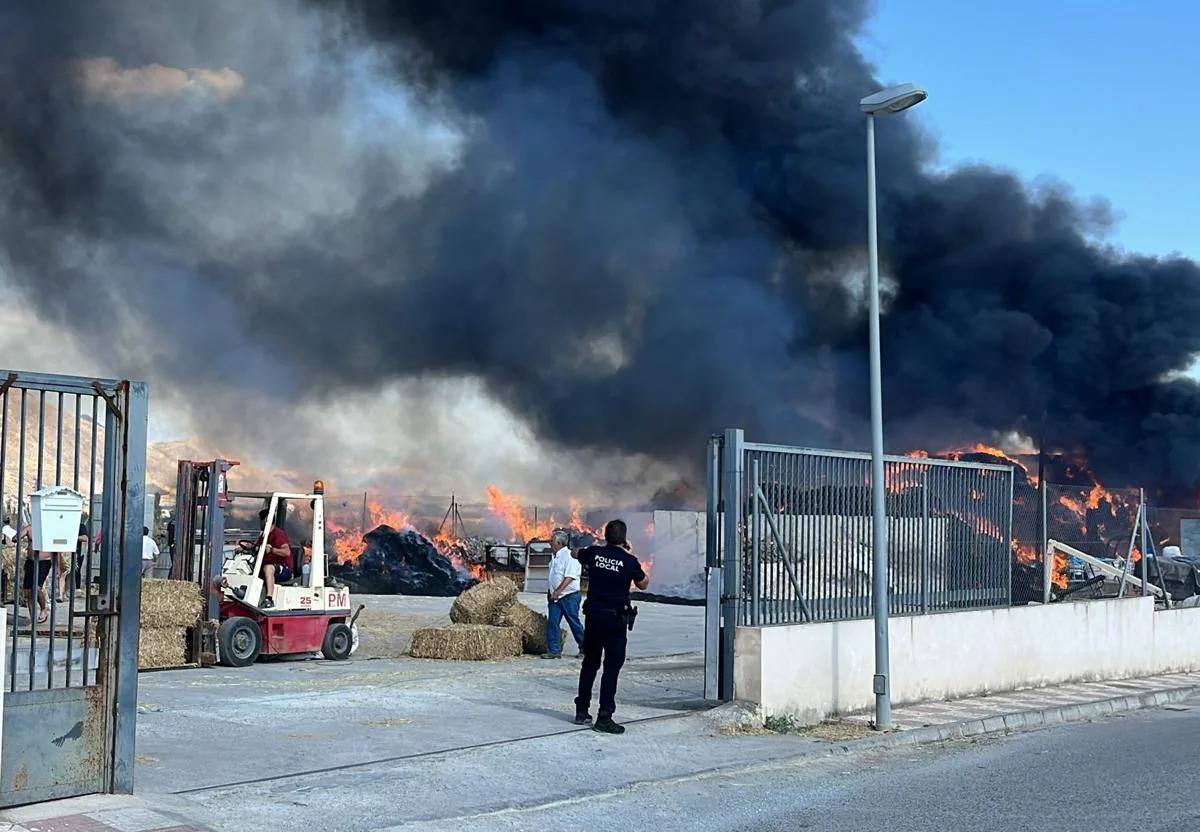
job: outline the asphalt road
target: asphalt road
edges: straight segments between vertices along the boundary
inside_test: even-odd
[[[891,832],[999,830],[1086,830],[1090,832],[1200,829],[1200,698],[1168,709],[1142,711],[1090,723],[1079,723],[1007,736],[747,768],[656,782],[591,794],[539,806],[530,805],[397,828],[476,830],[496,829],[681,830],[887,830]]]

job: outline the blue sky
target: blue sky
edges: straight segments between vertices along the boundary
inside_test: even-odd
[[[1118,222],[1110,241],[1128,250],[1160,255],[1178,252],[1200,261],[1199,209],[1200,185],[1200,4],[1169,0],[1134,2],[1063,0],[979,0],[876,0],[876,12],[859,42],[886,82],[914,81],[928,88],[931,98],[910,114],[937,140],[942,164],[983,161],[1014,170],[1028,180],[1049,175],[1069,184],[1081,198],[1103,197],[1111,202]]]

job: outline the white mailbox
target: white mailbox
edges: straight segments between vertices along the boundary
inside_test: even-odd
[[[31,493],[31,518],[32,550],[44,552],[76,552],[83,505],[83,495],[67,486],[50,486]]]

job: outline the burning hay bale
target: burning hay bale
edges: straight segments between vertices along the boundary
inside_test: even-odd
[[[410,645],[410,653],[412,657],[477,661],[502,659],[520,656],[522,652],[522,634],[514,628],[481,624],[452,624],[447,626],[420,629],[414,633]]]
[[[547,633],[548,616],[533,610],[519,601],[515,601],[501,612],[497,623],[512,628],[520,633],[525,653],[544,654],[548,650]],[[567,643],[560,639],[560,644]]]
[[[450,597],[458,595],[478,582],[467,572],[459,568],[428,539],[413,529],[399,531],[387,525],[382,525],[363,537],[365,549],[358,559],[330,564],[330,574],[346,582],[354,592],[376,594],[394,594]]]
[[[143,631],[168,628],[176,628],[194,625],[201,616],[203,608],[203,598],[199,586],[195,582],[160,579],[146,579],[142,581],[141,596],[140,624]]]
[[[450,611],[451,622],[463,624],[498,624],[501,614],[516,601],[518,589],[514,582],[504,577],[498,577],[464,591],[454,602]]]
[[[151,629],[142,629],[139,636],[138,655],[138,669],[148,669],[177,667],[188,663],[188,627],[164,627]]]

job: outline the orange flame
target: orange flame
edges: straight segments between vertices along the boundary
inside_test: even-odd
[[[491,513],[505,522],[509,528],[514,541],[525,543],[531,540],[548,537],[554,529],[553,519],[534,521],[526,515],[525,508],[518,497],[506,494],[493,484],[486,487],[488,499],[488,508]]]
[[[569,516],[565,524],[559,524],[554,515],[535,521],[530,517],[524,505],[519,497],[505,493],[493,485],[487,485],[488,510],[495,516],[504,521],[509,528],[513,541],[526,543],[532,540],[549,538],[556,528],[563,528],[597,537],[602,537],[602,531],[590,526],[582,519],[583,509],[581,502],[575,496],[569,499]]]
[[[1067,556],[1059,551],[1054,551],[1052,558],[1052,569],[1051,582],[1057,589],[1064,590],[1069,587],[1068,572],[1069,560]]]
[[[367,526],[362,529],[356,529],[345,526],[330,518],[326,518],[325,525],[333,545],[333,553],[338,564],[356,563],[365,550],[362,535],[384,524],[399,531],[413,528],[408,515],[402,512],[385,509],[378,501],[372,501],[367,504],[368,514]]]
[[[1041,560],[1041,555],[1037,548],[1030,544],[1023,544],[1016,540],[1013,540],[1012,545],[1013,551],[1019,562],[1026,564],[1035,564]]]
[[[1081,517],[1085,516],[1086,511],[1086,507],[1084,503],[1068,495],[1059,495],[1058,502],[1062,505]]]

